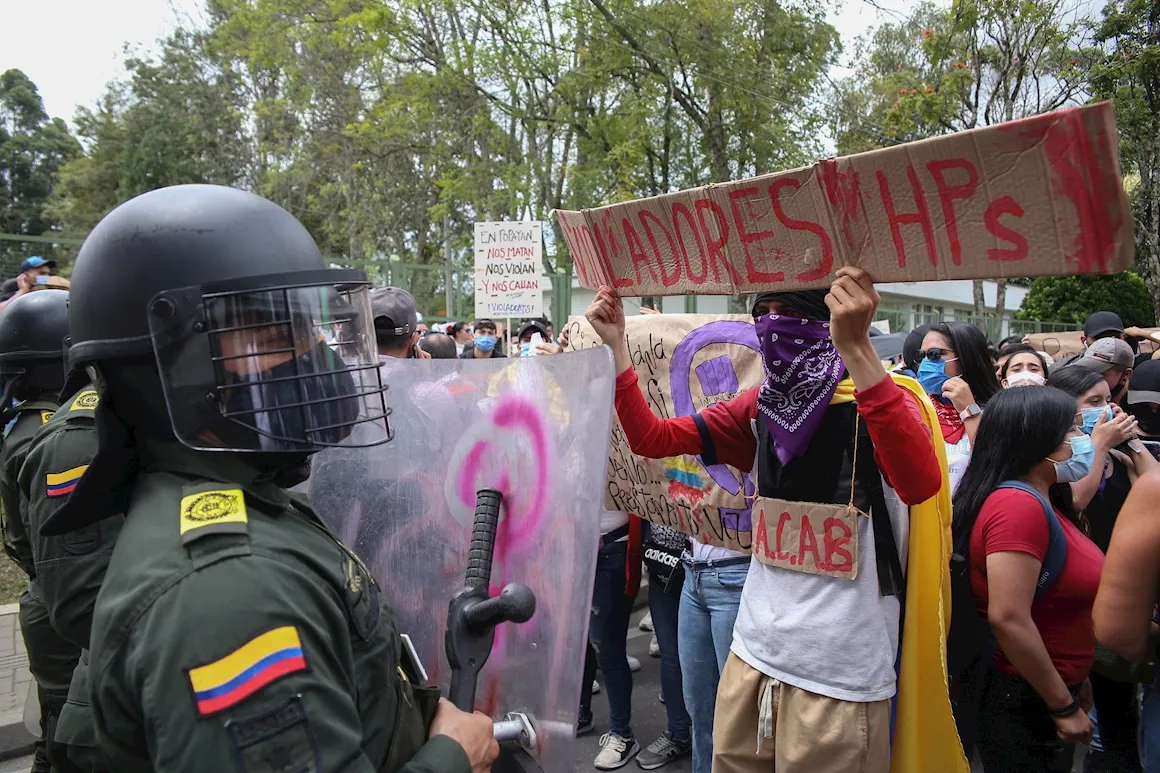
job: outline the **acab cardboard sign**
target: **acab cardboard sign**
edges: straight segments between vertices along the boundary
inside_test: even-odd
[[[740,315],[657,314],[627,317],[626,338],[645,401],[657,416],[664,418],[692,415],[719,401],[727,400],[760,383],[764,376],[752,317]],[[635,455],[629,447],[623,428],[614,416],[605,495],[605,509],[633,513],[652,522],[669,526],[691,535],[702,542],[748,553],[752,546],[752,500],[756,486],[751,474],[723,464],[707,465],[701,457],[688,455],[653,460]],[[603,345],[601,340],[584,317],[571,317],[567,324],[570,351]]]
[[[587,288],[609,285],[626,295],[737,294],[754,291],[827,287],[839,266],[860,265],[878,282],[994,278],[1118,272],[1131,266],[1134,253],[1131,208],[1119,174],[1117,134],[1111,103],[1100,103],[846,157],[820,161],[810,167],[582,211],[556,211],[581,283]]]

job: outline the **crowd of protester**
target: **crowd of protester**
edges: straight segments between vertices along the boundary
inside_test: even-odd
[[[694,773],[888,770],[896,679],[909,519],[943,487],[953,496],[954,583],[965,601],[956,606],[948,649],[952,705],[963,748],[991,773],[1071,772],[1076,743],[1088,744],[1084,773],[1160,771],[1160,696],[1150,682],[1157,627],[1153,621],[1160,581],[1160,537],[1146,492],[1160,489],[1160,360],[1127,333],[1115,312],[1097,312],[1084,327],[1083,351],[1058,360],[1017,336],[992,344],[978,328],[958,321],[924,325],[907,334],[899,356],[884,363],[867,344],[866,328],[877,306],[872,284],[862,272],[844,271],[834,290],[760,294],[751,305],[767,370],[795,353],[763,345],[784,327],[809,344],[825,341],[832,372],[831,399],[812,417],[813,432],[790,431],[760,387],[689,417],[661,420],[648,408],[624,343],[624,311],[613,291],[601,290],[586,316],[612,350],[618,375],[615,409],[634,453],[655,458],[689,454],[759,473],[758,495],[797,501],[842,503],[848,498],[872,517],[860,520],[862,569],[854,582],[783,570],[623,513],[602,514],[589,645],[576,733],[593,731],[592,695],[605,692],[611,718],[593,766],[611,771],[632,762],[649,771],[690,756]],[[389,287],[371,293],[381,356],[482,359],[561,353],[547,319],[526,319],[511,327],[491,319],[423,325],[408,292]],[[644,746],[632,733],[633,671],[641,666],[626,654],[632,604],[642,573],[648,580],[650,654],[658,656],[667,729]],[[945,466],[931,444],[942,442]]]
[[[866,273],[845,267],[829,290],[759,294],[751,303],[767,381],[690,417],[658,418],[648,406],[625,343],[623,305],[613,291],[602,287],[586,314],[597,334],[611,348],[617,373],[615,410],[633,452],[653,459],[689,454],[756,474],[758,497],[858,509],[856,570],[848,580],[789,569],[774,558],[745,555],[623,513],[602,513],[589,640],[576,734],[594,730],[593,695],[607,695],[610,721],[593,766],[612,771],[634,761],[646,771],[689,757],[694,773],[889,771],[907,583],[907,546],[914,520],[938,497],[953,498],[951,582],[955,606],[945,655],[955,724],[967,756],[978,754],[986,773],[1061,773],[1072,770],[1076,744],[1088,744],[1084,773],[1160,773],[1160,699],[1152,672],[1158,633],[1160,585],[1160,359],[1109,310],[1093,314],[1084,325],[1083,350],[1058,360],[1020,336],[993,343],[971,324],[951,321],[921,326],[907,334],[897,357],[884,359],[870,341],[878,297]],[[379,358],[482,359],[561,354],[567,343],[547,319],[424,322],[410,293],[383,287],[370,293]],[[644,746],[632,733],[633,671],[640,668],[625,647],[640,577],[647,577],[651,654],[658,657],[667,728]],[[67,288],[51,261],[31,256],[0,290],[0,305],[38,289]],[[779,402],[772,386],[807,351],[812,375],[825,400]]]

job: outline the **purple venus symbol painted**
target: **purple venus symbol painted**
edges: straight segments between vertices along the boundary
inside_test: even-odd
[[[672,354],[670,373],[670,389],[677,417],[696,413],[692,395],[691,380],[693,373],[692,363],[697,353],[706,346],[718,344],[733,344],[748,347],[761,356],[754,325],[738,320],[723,320],[707,324],[694,330],[677,345]],[[704,361],[695,370],[702,393],[707,397],[736,393],[740,386],[732,360],[726,354]],[[742,471],[740,482],[727,465],[719,464],[706,465],[702,456],[697,456],[698,460],[717,484],[729,494],[751,496],[755,489],[749,473]],[[743,531],[751,530],[751,509],[747,504],[744,509],[721,508],[720,513],[725,526]]]

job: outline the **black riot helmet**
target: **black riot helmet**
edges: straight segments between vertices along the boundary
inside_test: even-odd
[[[68,292],[60,290],[45,290],[26,294],[12,299],[0,312],[0,378],[3,382],[5,397],[26,400],[48,393],[59,394],[65,380],[64,347],[68,332]]]
[[[72,275],[70,365],[95,365],[118,417],[141,434],[174,436],[189,448],[299,456],[337,445],[371,445],[387,440],[385,407],[374,338],[366,275],[362,271],[328,269],[313,238],[291,214],[266,199],[224,186],[182,185],[149,192],[118,206],[99,223],[81,246]]]

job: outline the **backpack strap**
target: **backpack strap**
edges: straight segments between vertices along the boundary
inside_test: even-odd
[[[1062,572],[1067,556],[1066,536],[1058,517],[1048,499],[1030,485],[1018,480],[1010,480],[1000,484],[997,489],[1009,489],[1022,491],[1033,495],[1040,503],[1046,516],[1049,532],[1049,542],[1047,552],[1042,563],[1042,570],[1037,583],[1036,594],[1037,598],[1051,588]]]

